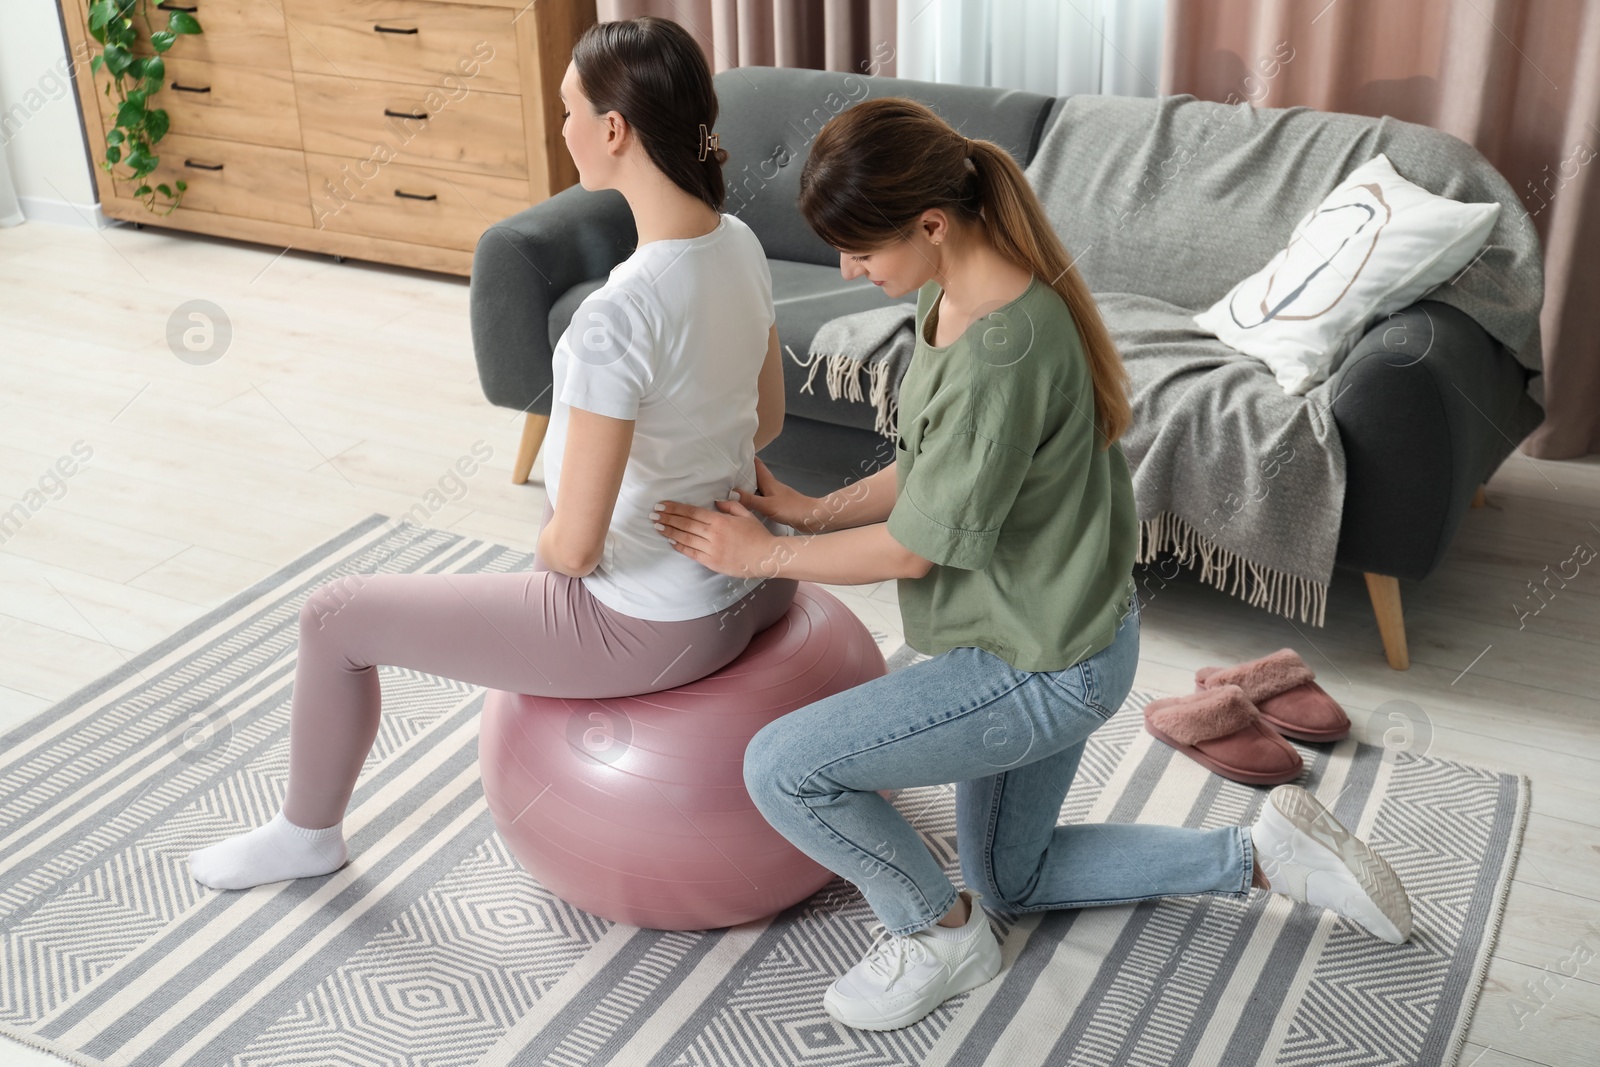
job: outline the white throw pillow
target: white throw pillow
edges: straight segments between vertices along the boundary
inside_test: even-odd
[[[1193,318],[1200,327],[1242,352],[1265,361],[1288,394],[1303,394],[1327,379],[1366,330],[1388,314],[1408,306],[1471,262],[1483,245],[1499,214],[1500,203],[1468,204],[1435,195],[1398,175],[1385,155],[1381,153],[1349,174],[1323,201],[1296,224],[1290,242],[1259,271],[1239,282],[1225,297]]]

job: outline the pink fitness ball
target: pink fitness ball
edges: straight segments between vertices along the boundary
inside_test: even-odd
[[[793,710],[888,673],[873,636],[847,607],[816,584],[801,582],[788,613],[756,636],[739,656],[718,671],[678,688],[629,697],[594,699],[555,698],[489,691],[482,715],[479,758],[488,809],[511,852],[535,879],[566,902],[614,922],[662,930],[717,929],[772,915],[811,896],[835,877],[773,830],[751,800],[743,780],[743,756],[749,741],[763,726]]]

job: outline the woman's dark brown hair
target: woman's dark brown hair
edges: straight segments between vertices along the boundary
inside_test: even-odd
[[[963,222],[982,224],[997,251],[1050,285],[1060,295],[1074,319],[1091,372],[1097,426],[1104,449],[1123,435],[1131,420],[1127,372],[1092,297],[1018,164],[1004,148],[988,140],[967,140],[924,104],[906,98],[889,97],[862,101],[829,121],[816,137],[800,177],[799,208],[808,225],[828,244],[847,254],[867,254],[910,236],[923,211],[939,207]]]
[[[701,161],[701,123],[713,132],[719,108],[711,74],[702,49],[680,24],[653,15],[603,22],[590,26],[575,43],[572,59],[583,91],[595,116],[616,110],[627,122],[652,162],[674,183],[720,212],[727,194],[721,166],[729,158],[725,148],[708,149]]]

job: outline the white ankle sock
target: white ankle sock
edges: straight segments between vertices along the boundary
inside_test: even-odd
[[[947,927],[935,924],[921,931],[941,940],[952,941],[961,941],[975,934],[978,929],[977,924],[973,922],[974,915],[979,911],[978,904],[968,897],[969,915],[967,920],[961,927]]]
[[[970,924],[958,928],[946,927],[936,924],[925,929],[925,932],[938,939],[950,941],[959,941],[971,936],[975,933],[977,928]]]
[[[342,822],[322,829],[303,828],[289,822],[281,810],[268,824],[188,855],[192,877],[214,889],[245,889],[271,882],[324,875],[343,867],[348,857],[348,849],[342,834]]]

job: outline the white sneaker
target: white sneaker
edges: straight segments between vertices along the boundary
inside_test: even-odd
[[[890,1030],[910,1025],[925,1017],[945,1000],[990,981],[1001,969],[1001,952],[987,916],[970,891],[962,891],[971,911],[958,939],[943,938],[924,930],[903,937],[890,934],[880,922],[873,927],[881,931],[860,963],[833,983],[824,994],[823,1006],[835,1020],[861,1030]]]
[[[1257,859],[1273,891],[1332,910],[1358,923],[1379,938],[1397,945],[1407,940],[1411,931],[1411,916],[1408,898],[1398,876],[1384,859],[1346,829],[1306,790],[1296,785],[1281,785],[1271,791],[1251,832]]]

